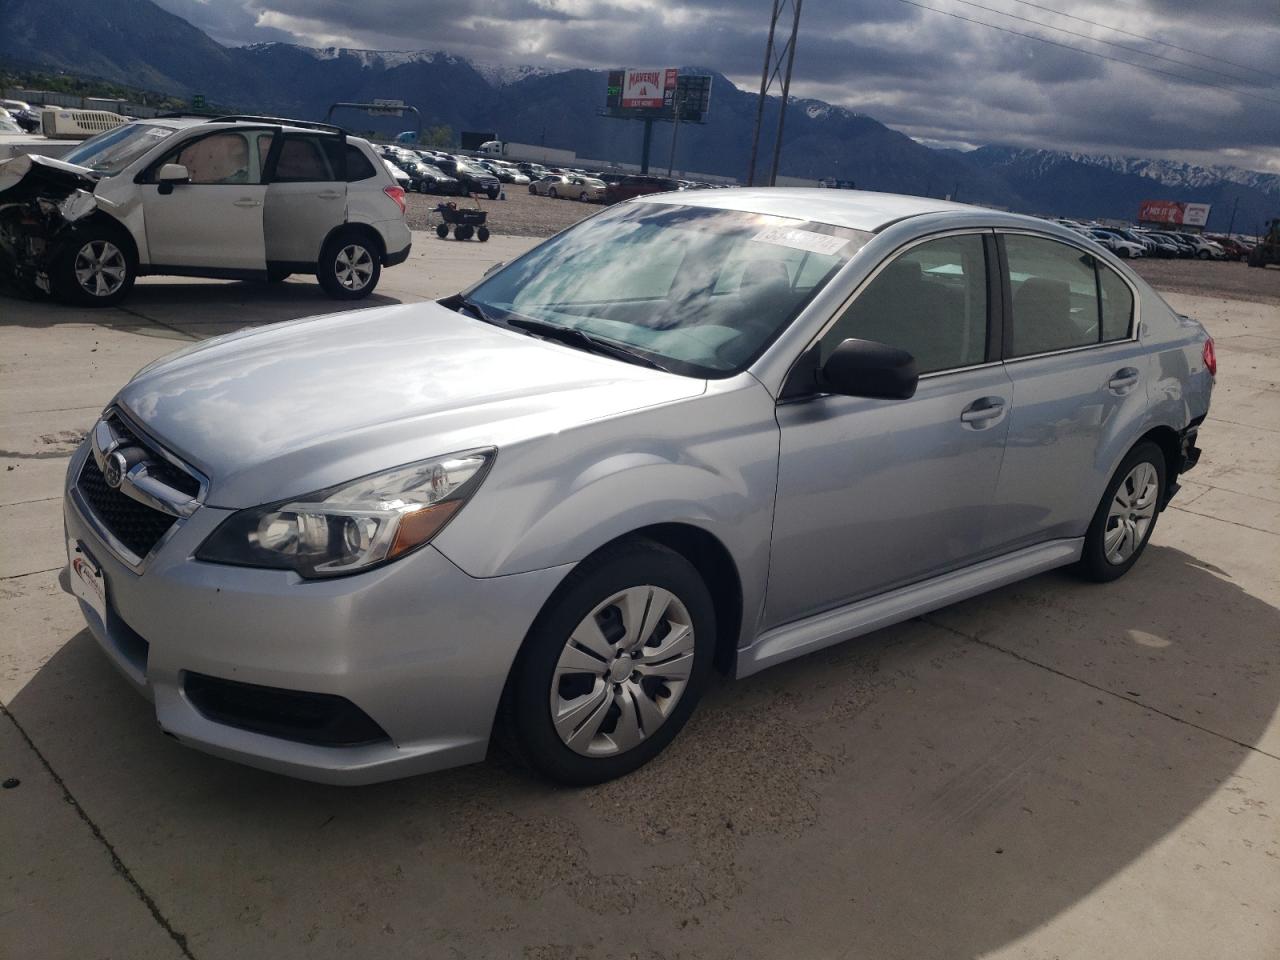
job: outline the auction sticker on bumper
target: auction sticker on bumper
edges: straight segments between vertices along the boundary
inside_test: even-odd
[[[69,538],[67,544],[69,567],[69,579],[72,593],[91,607],[105,626],[106,620],[106,585],[100,569],[93,559],[78,541]]]

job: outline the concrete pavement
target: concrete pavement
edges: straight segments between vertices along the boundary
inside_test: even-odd
[[[1096,587],[1053,572],[738,682],[718,682],[669,753],[631,778],[585,791],[554,790],[499,761],[399,783],[345,790],[286,780],[186,750],[159,733],[149,707],[114,674],[55,582],[65,558],[58,497],[67,455],[114,391],[136,368],[192,339],[335,308],[309,280],[273,286],[148,278],[123,310],[85,311],[0,299],[0,700],[0,777],[22,780],[0,794],[0,957],[227,957],[830,958],[1275,958],[1280,921],[1280,310],[1260,304],[1171,296],[1174,306],[1205,321],[1217,340],[1220,368],[1213,410],[1201,436],[1205,456],[1159,524],[1148,554],[1122,582]],[[449,294],[535,241],[497,237],[481,247],[418,236],[410,263],[385,273],[378,298],[406,302]]]

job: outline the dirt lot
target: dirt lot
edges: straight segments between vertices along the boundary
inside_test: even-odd
[[[602,209],[601,205],[530,195],[526,186],[505,185],[506,200],[491,201],[486,198],[467,200],[463,198],[413,194],[407,196],[409,226],[414,230],[433,230],[440,220],[433,208],[443,200],[456,202],[461,206],[474,204],[489,212],[489,227],[495,234],[530,237],[547,237]]]
[[[1280,305],[1280,270],[1269,268],[1249,268],[1244,262],[1147,259],[1132,260],[1129,265],[1158,290],[1214,298],[1247,300],[1257,303]]]

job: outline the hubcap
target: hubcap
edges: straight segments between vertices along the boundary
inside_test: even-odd
[[[1118,565],[1127,561],[1143,542],[1154,519],[1159,495],[1158,472],[1150,462],[1141,462],[1132,469],[1117,489],[1108,513],[1103,541],[1106,558],[1110,563]]]
[[[83,245],[77,253],[73,267],[76,279],[83,290],[91,295],[98,297],[110,296],[120,289],[127,275],[127,263],[121,250],[112,242],[104,240],[94,240]]]
[[[555,669],[550,690],[550,707],[554,726],[563,743],[579,754],[596,757],[615,755],[631,749],[653,735],[670,716],[688,684],[695,656],[694,634],[688,610],[678,597],[663,588],[646,585],[628,588],[603,601],[582,620],[566,642]]]
[[[368,284],[373,272],[373,260],[368,250],[359,244],[351,244],[344,247],[339,253],[336,259],[336,275],[340,285],[349,290],[359,290]]]

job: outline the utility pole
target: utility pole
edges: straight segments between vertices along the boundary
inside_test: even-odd
[[[653,121],[651,118],[645,118],[643,130],[642,153],[641,174],[647,174],[649,171],[649,165],[652,139]]]
[[[1227,234],[1229,237],[1232,233],[1239,199],[1239,195],[1237,195],[1233,203]]]
[[[763,124],[764,110],[769,90],[782,72],[785,59],[785,71],[781,78],[781,103],[770,170],[769,185],[773,186],[776,182],[790,81],[794,62],[796,41],[802,4],[803,0],[772,0],[772,7],[751,149],[747,180],[748,186],[755,185],[761,132]],[[777,28],[785,9],[789,4],[792,12],[790,32],[780,47],[777,43]]]
[[[675,95],[674,110],[674,122],[672,132],[668,170],[667,174],[669,178],[673,172],[675,153],[682,111],[684,104],[684,91],[677,88]]]

